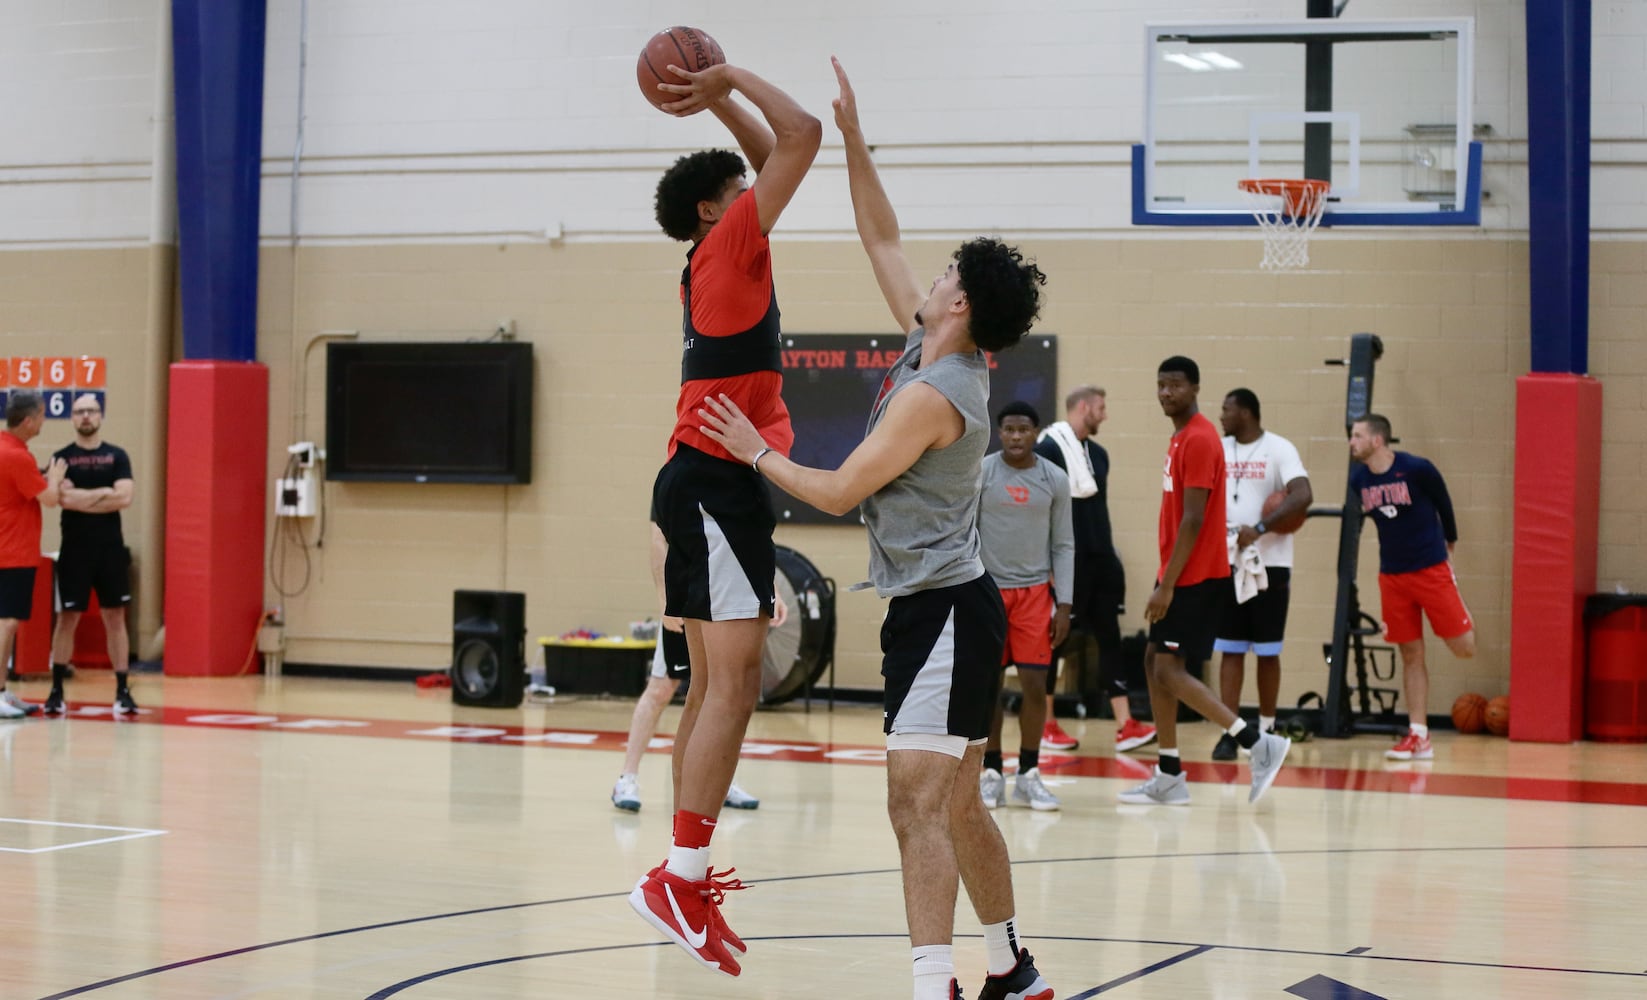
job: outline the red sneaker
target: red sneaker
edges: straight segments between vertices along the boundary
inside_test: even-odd
[[[630,906],[645,920],[682,948],[704,967],[729,976],[738,976],[742,970],[714,929],[719,918],[710,881],[690,882],[659,866],[639,882],[629,896]]]
[[[739,879],[729,879],[736,870],[731,868],[717,873],[712,870],[708,873],[708,893],[712,904],[711,911],[714,918],[716,930],[724,946],[736,955],[741,956],[747,952],[747,948],[743,941],[729,927],[720,911],[720,906],[724,900],[725,893],[745,889],[744,883]]]
[[[1157,734],[1156,727],[1129,717],[1117,730],[1115,739],[1117,752],[1129,751],[1155,741]]]
[[[1433,749],[1428,736],[1420,737],[1410,730],[1394,747],[1386,751],[1386,758],[1392,760],[1426,760],[1433,759]]]
[[[1064,751],[1076,749],[1079,745],[1077,740],[1065,733],[1055,719],[1048,719],[1044,725],[1040,745],[1041,750],[1051,750]]]

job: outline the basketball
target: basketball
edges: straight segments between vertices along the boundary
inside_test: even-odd
[[[726,61],[720,45],[705,32],[691,27],[675,26],[659,32],[650,38],[640,54],[637,65],[637,77],[640,88],[649,102],[658,107],[679,100],[681,95],[657,89],[659,83],[680,84],[686,82],[667,69],[670,64],[695,73]]]
[[[1455,729],[1460,733],[1469,734],[1480,733],[1484,728],[1487,699],[1478,693],[1466,693],[1459,696],[1453,704],[1451,714]]]
[[[1270,516],[1281,506],[1288,494],[1283,490],[1273,493],[1266,498],[1262,506],[1261,519],[1270,533],[1289,534],[1299,530],[1305,522],[1308,510],[1301,510],[1283,520],[1271,520]]]
[[[1484,722],[1487,730],[1495,735],[1503,736],[1508,734],[1510,723],[1510,703],[1508,697],[1498,695],[1487,702],[1484,714]]]

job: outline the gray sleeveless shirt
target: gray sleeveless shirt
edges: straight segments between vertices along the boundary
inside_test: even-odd
[[[965,428],[960,439],[943,448],[925,451],[915,464],[861,503],[860,510],[869,531],[871,581],[881,597],[893,597],[970,582],[984,573],[976,527],[981,461],[988,445],[988,368],[983,353],[947,355],[928,367],[919,367],[924,328],[911,332],[904,352],[889,373],[870,416],[867,434],[875,429],[892,398],[909,385],[922,382],[939,391],[964,418]]]

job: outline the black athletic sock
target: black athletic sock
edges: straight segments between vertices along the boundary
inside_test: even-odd
[[[983,759],[983,767],[1000,773],[1003,769],[1003,759],[1001,751],[992,751],[986,750]]]
[[[1034,749],[1021,749],[1018,764],[1018,773],[1023,774],[1038,767],[1038,747]]]
[[[1162,754],[1158,760],[1158,766],[1162,773],[1171,776],[1176,776],[1182,773],[1182,765],[1180,757],[1175,754]]]
[[[52,692],[61,694],[63,689],[63,685],[68,675],[70,668],[68,664],[54,662],[52,665]]]
[[[115,673],[117,685],[117,694],[123,694],[128,693],[128,673],[124,670],[120,670]]]
[[[1261,731],[1254,725],[1246,725],[1239,733],[1235,734],[1235,740],[1243,747],[1250,750],[1260,741]]]

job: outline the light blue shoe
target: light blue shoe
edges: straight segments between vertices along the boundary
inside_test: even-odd
[[[723,807],[744,810],[754,810],[759,808],[760,800],[743,790],[735,782],[730,785]]]

